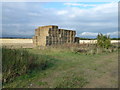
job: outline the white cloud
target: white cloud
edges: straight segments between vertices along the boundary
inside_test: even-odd
[[[90,6],[93,7],[97,5],[93,4],[86,4],[74,3],[64,3],[64,5],[71,6],[81,6],[86,7]]]
[[[5,5],[3,9],[3,24],[6,24],[5,28],[4,26],[2,30],[9,34],[10,30],[12,31],[11,33],[17,32],[15,27],[19,25],[20,24],[24,24],[18,27],[20,33],[21,32],[27,31],[28,34],[30,30],[31,31],[32,31],[39,26],[46,25],[57,25],[61,28],[75,28],[73,29],[77,31],[77,33],[81,33],[82,36],[88,35],[90,36],[94,36],[98,34],[94,32],[99,32],[109,34],[109,32],[113,32],[117,31],[118,27],[118,19],[117,15],[118,9],[117,5],[110,4],[112,3],[98,5],[94,7],[85,9],[86,8],[72,7],[66,7],[58,9],[59,8],[44,8],[45,6],[41,8],[42,4],[43,3],[25,3],[23,4],[24,8],[23,9],[22,5],[17,5],[19,6],[17,9],[17,6],[14,6],[14,3],[9,5],[10,4],[5,3],[4,5]],[[7,24],[9,24],[9,27],[7,27]],[[21,4],[23,3],[19,3],[17,4]],[[113,35],[112,33],[111,35]],[[10,10],[7,10],[8,9]]]
[[[35,1],[31,0],[2,0],[2,2],[111,2],[115,1],[118,2],[120,0],[89,0],[91,1],[87,0],[68,0],[70,1],[66,0],[33,0]]]
[[[59,15],[63,15],[68,13],[68,11],[64,10],[60,10],[62,11],[58,11],[57,14]]]
[[[99,33],[88,32],[84,32],[79,35],[81,36],[97,36],[98,34]]]
[[[116,36],[120,35],[120,31],[115,31],[117,32],[109,32],[106,34],[112,36]]]
[[[117,15],[118,7],[117,3],[107,3],[109,4],[104,4],[96,5],[95,7],[86,9],[81,8],[77,7],[69,7],[65,8],[62,12],[62,10],[56,12],[60,12],[57,14],[62,15],[69,16],[66,18],[71,18],[76,17],[77,19],[88,20],[92,20],[90,21],[94,20],[92,21],[97,20],[106,20],[107,18],[108,22],[110,20],[114,20],[110,17],[113,17],[115,14],[117,18]],[[68,4],[73,5],[71,4],[75,5],[79,5],[79,3],[73,4],[75,3],[66,3],[64,4]],[[87,4],[82,4],[85,5]]]
[[[33,16],[42,16],[38,13],[34,13],[30,12],[29,14],[28,12],[28,15]]]
[[[92,36],[96,37],[98,34],[99,33],[89,32],[84,32],[78,35],[86,37],[86,36],[89,37],[87,36]],[[119,34],[120,36],[120,32],[116,31],[114,32],[103,33],[103,35],[104,35],[117,36],[117,38]]]
[[[75,31],[76,29],[78,33],[83,32],[99,32],[103,33],[112,32],[116,31],[118,27],[118,6],[116,2],[114,3],[110,3],[97,5],[97,6],[92,8],[84,9],[77,7],[68,7],[63,10],[67,11],[67,13],[63,15],[62,14],[60,18],[62,18],[63,22],[62,24],[69,25],[70,27],[74,27],[75,29]]]

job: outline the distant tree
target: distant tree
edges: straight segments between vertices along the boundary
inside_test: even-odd
[[[104,35],[100,33],[99,33],[97,37],[97,44],[99,47],[106,48],[108,49],[111,45],[111,43],[110,36],[108,35]]]
[[[111,38],[111,40],[120,40],[120,38]]]
[[[95,38],[80,38],[80,40],[95,40]]]

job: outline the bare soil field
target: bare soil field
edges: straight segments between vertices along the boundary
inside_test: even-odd
[[[1,42],[2,46],[12,47],[17,48],[22,48],[20,47],[25,48],[33,48],[33,43],[32,39],[0,39],[0,44]]]
[[[4,44],[5,43],[23,43],[21,44],[26,43],[33,43],[32,39],[0,39],[0,42]]]
[[[32,39],[0,39],[0,43],[4,46],[11,46],[18,47],[29,48],[33,48],[34,46],[33,47],[33,43]],[[96,40],[80,40],[79,43],[82,44],[94,44],[98,41]],[[120,41],[116,40],[111,40],[111,43],[116,43],[120,42]]]

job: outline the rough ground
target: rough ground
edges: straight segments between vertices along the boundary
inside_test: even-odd
[[[94,55],[88,55],[71,52],[67,51],[51,50],[42,50],[32,49],[28,49],[31,53],[46,55],[51,62],[51,63],[49,66],[49,67],[42,71],[38,70],[36,70],[27,75],[24,75],[19,77],[14,81],[3,86],[6,87],[11,87],[24,88],[22,87],[31,88],[48,88],[46,87],[53,88],[60,88],[64,87],[68,88],[70,87],[75,88],[79,87],[86,88],[114,88],[118,87],[118,54],[117,52],[109,53],[105,53]]]

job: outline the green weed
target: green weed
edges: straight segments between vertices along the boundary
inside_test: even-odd
[[[2,48],[2,72],[3,76],[2,78],[3,84],[13,80],[18,76],[20,76],[31,71],[32,70],[36,68],[42,69],[46,68],[47,64],[47,60],[41,57],[38,57],[37,55],[29,53],[29,52],[24,49],[14,49]]]

